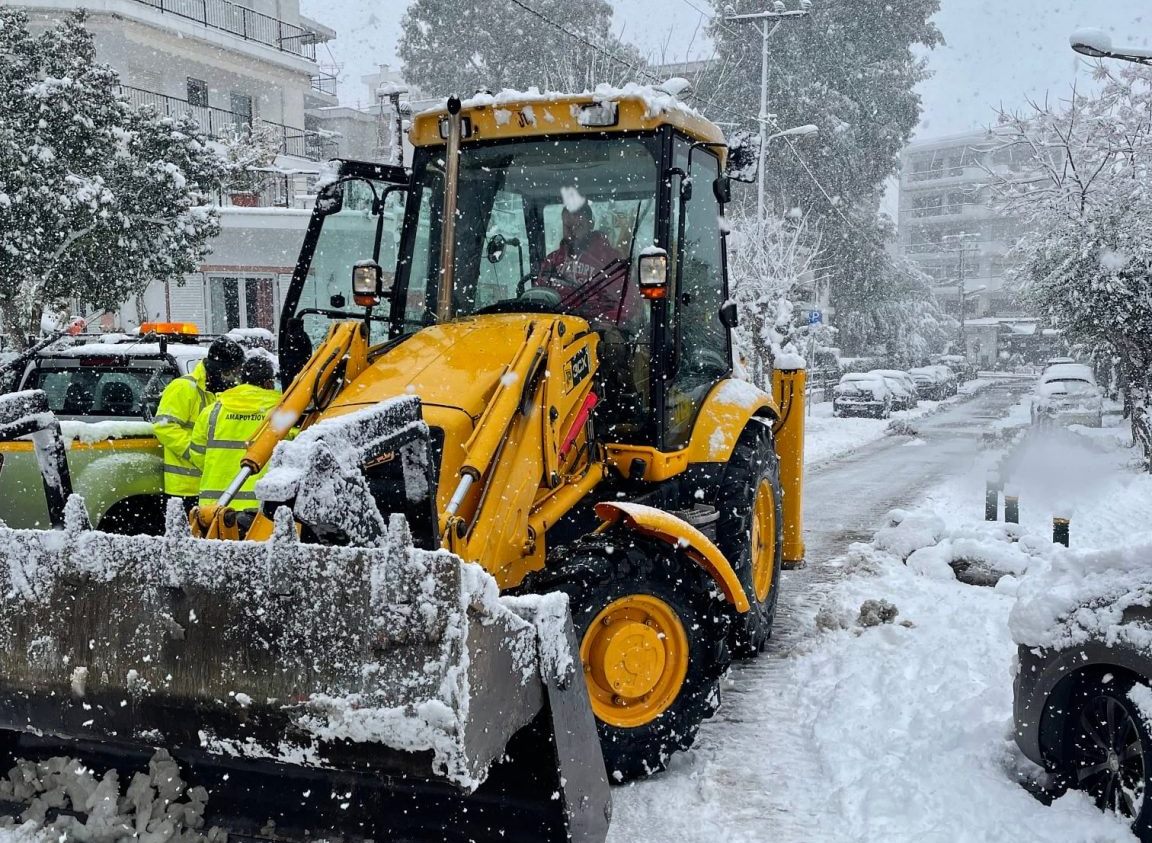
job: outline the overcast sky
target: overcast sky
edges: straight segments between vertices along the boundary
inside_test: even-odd
[[[1095,26],[1110,32],[1115,43],[1152,46],[1152,0],[943,0],[936,21],[949,44],[928,55],[934,77],[920,87],[925,110],[916,136],[926,138],[987,126],[994,118],[993,107],[1001,103],[1011,108],[1024,106],[1025,97],[1064,96],[1077,75],[1087,80],[1087,69],[1068,48],[1068,35],[1078,27]],[[399,67],[395,52],[400,20],[409,0],[300,0],[303,12],[337,30],[337,40],[328,47],[340,66],[340,97],[346,103],[367,102],[368,92],[359,79],[383,62]],[[656,59],[708,58],[712,52],[700,10],[710,10],[709,0],[614,0],[616,30]],[[814,16],[818,17],[820,0],[813,0]],[[330,61],[323,46],[318,58]]]

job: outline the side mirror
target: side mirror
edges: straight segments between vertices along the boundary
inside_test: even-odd
[[[745,183],[752,183],[756,181],[763,139],[761,134],[744,130],[740,130],[733,133],[728,142],[728,155],[725,173],[729,179]]]
[[[383,273],[380,265],[373,260],[369,259],[357,262],[353,267],[352,288],[354,301],[357,306],[372,307],[377,306],[388,291],[383,290]]]
[[[501,234],[495,234],[488,240],[486,251],[488,262],[495,264],[502,260],[508,244],[505,237]]]
[[[725,175],[720,175],[713,183],[713,192],[718,202],[725,205],[731,201],[731,180],[729,176]]]
[[[322,216],[326,216],[337,213],[342,210],[345,192],[345,181],[337,181],[324,186],[318,193],[315,205],[317,213]]]
[[[641,295],[649,300],[664,299],[667,293],[668,269],[668,256],[666,250],[656,246],[650,246],[641,251],[638,264],[638,284]]]
[[[728,298],[721,306],[719,310],[719,319],[724,326],[729,329],[735,329],[738,325],[738,311],[736,303],[732,300]]]

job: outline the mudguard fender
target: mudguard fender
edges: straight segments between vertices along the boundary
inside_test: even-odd
[[[741,614],[750,610],[749,601],[731,564],[710,539],[689,523],[666,511],[640,504],[624,502],[602,502],[595,505],[596,515],[604,522],[601,529],[618,524],[639,534],[662,541],[682,551],[708,573],[727,600]]]

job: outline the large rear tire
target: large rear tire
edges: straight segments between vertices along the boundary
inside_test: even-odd
[[[567,594],[609,781],[619,784],[664,770],[672,753],[691,747],[701,723],[714,713],[719,703],[719,683],[730,662],[726,644],[727,616],[718,606],[706,574],[694,562],[666,545],[618,530],[607,534],[589,536],[557,550],[549,567],[526,578],[521,590],[537,593],[561,591]]]
[[[730,647],[734,658],[752,658],[764,649],[770,637],[777,605],[783,541],[783,521],[778,458],[770,425],[757,419],[752,421],[741,435],[724,471],[717,494],[717,546],[733,566],[751,606],[746,614],[733,614],[729,637]]]

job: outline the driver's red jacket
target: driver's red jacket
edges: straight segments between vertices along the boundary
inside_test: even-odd
[[[544,259],[534,286],[555,289],[561,296],[564,310],[588,319],[623,324],[629,322],[639,305],[639,294],[629,282],[630,269],[627,259],[613,247],[602,232],[593,231],[580,253],[574,255],[567,241],[562,241],[559,247]]]

